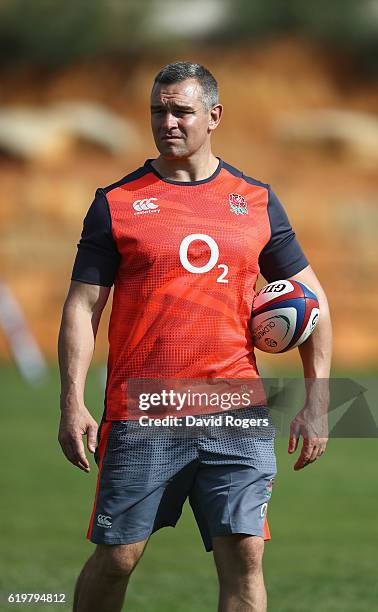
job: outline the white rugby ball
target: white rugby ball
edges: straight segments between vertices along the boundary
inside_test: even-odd
[[[311,289],[302,283],[294,280],[277,280],[263,287],[257,294],[253,303],[250,325],[254,346],[265,352],[272,353],[278,353],[285,352],[300,345],[311,335],[319,319],[319,305],[317,297]]]

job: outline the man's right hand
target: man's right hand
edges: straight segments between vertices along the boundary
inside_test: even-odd
[[[93,453],[95,452],[98,427],[97,423],[84,405],[82,408],[73,410],[66,409],[62,412],[59,429],[58,440],[67,459],[74,465],[86,472],[90,472],[90,465],[86,456],[82,436],[87,435],[87,445],[89,452]]]

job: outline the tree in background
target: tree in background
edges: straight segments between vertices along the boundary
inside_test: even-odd
[[[205,6],[214,12],[215,27],[201,29],[200,36],[204,42],[215,43],[225,46],[244,40],[254,43],[283,34],[294,32],[306,37],[347,51],[357,58],[362,70],[373,72],[378,64],[378,0],[202,0],[201,5],[192,0],[0,0],[0,59],[1,64],[28,63],[53,67],[100,55],[116,53],[120,55],[159,51],[183,41],[190,42],[193,33],[188,24],[185,34],[185,19],[180,18],[180,6],[188,16],[188,2],[193,7],[193,11],[204,10]],[[171,17],[174,10],[176,22],[180,26],[175,34],[174,25],[168,36],[166,29],[161,27],[165,15]],[[215,20],[221,12],[224,18]]]
[[[99,0],[0,0],[0,63],[5,64],[34,64],[53,67],[109,53],[123,53],[137,50],[143,45],[145,24],[149,14],[150,6],[157,3],[152,0],[133,1]]]
[[[217,32],[221,37],[225,34],[233,33],[234,37],[255,41],[280,34],[294,32],[300,33],[309,39],[325,43],[331,47],[336,47],[351,53],[359,59],[362,67],[372,72],[378,68],[378,0],[284,0],[232,0],[233,10],[230,14],[231,18],[227,25],[227,31]]]

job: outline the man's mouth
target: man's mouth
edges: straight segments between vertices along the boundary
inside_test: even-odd
[[[162,140],[169,140],[167,141],[173,140],[177,140],[182,139],[182,137],[177,135],[164,135],[163,137],[162,135]]]

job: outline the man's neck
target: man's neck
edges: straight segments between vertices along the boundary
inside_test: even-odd
[[[204,158],[192,156],[194,157],[183,159],[166,159],[161,156],[152,161],[152,165],[159,174],[165,178],[181,182],[189,182],[203,180],[209,178],[216,170],[219,164],[219,160],[211,152]]]

